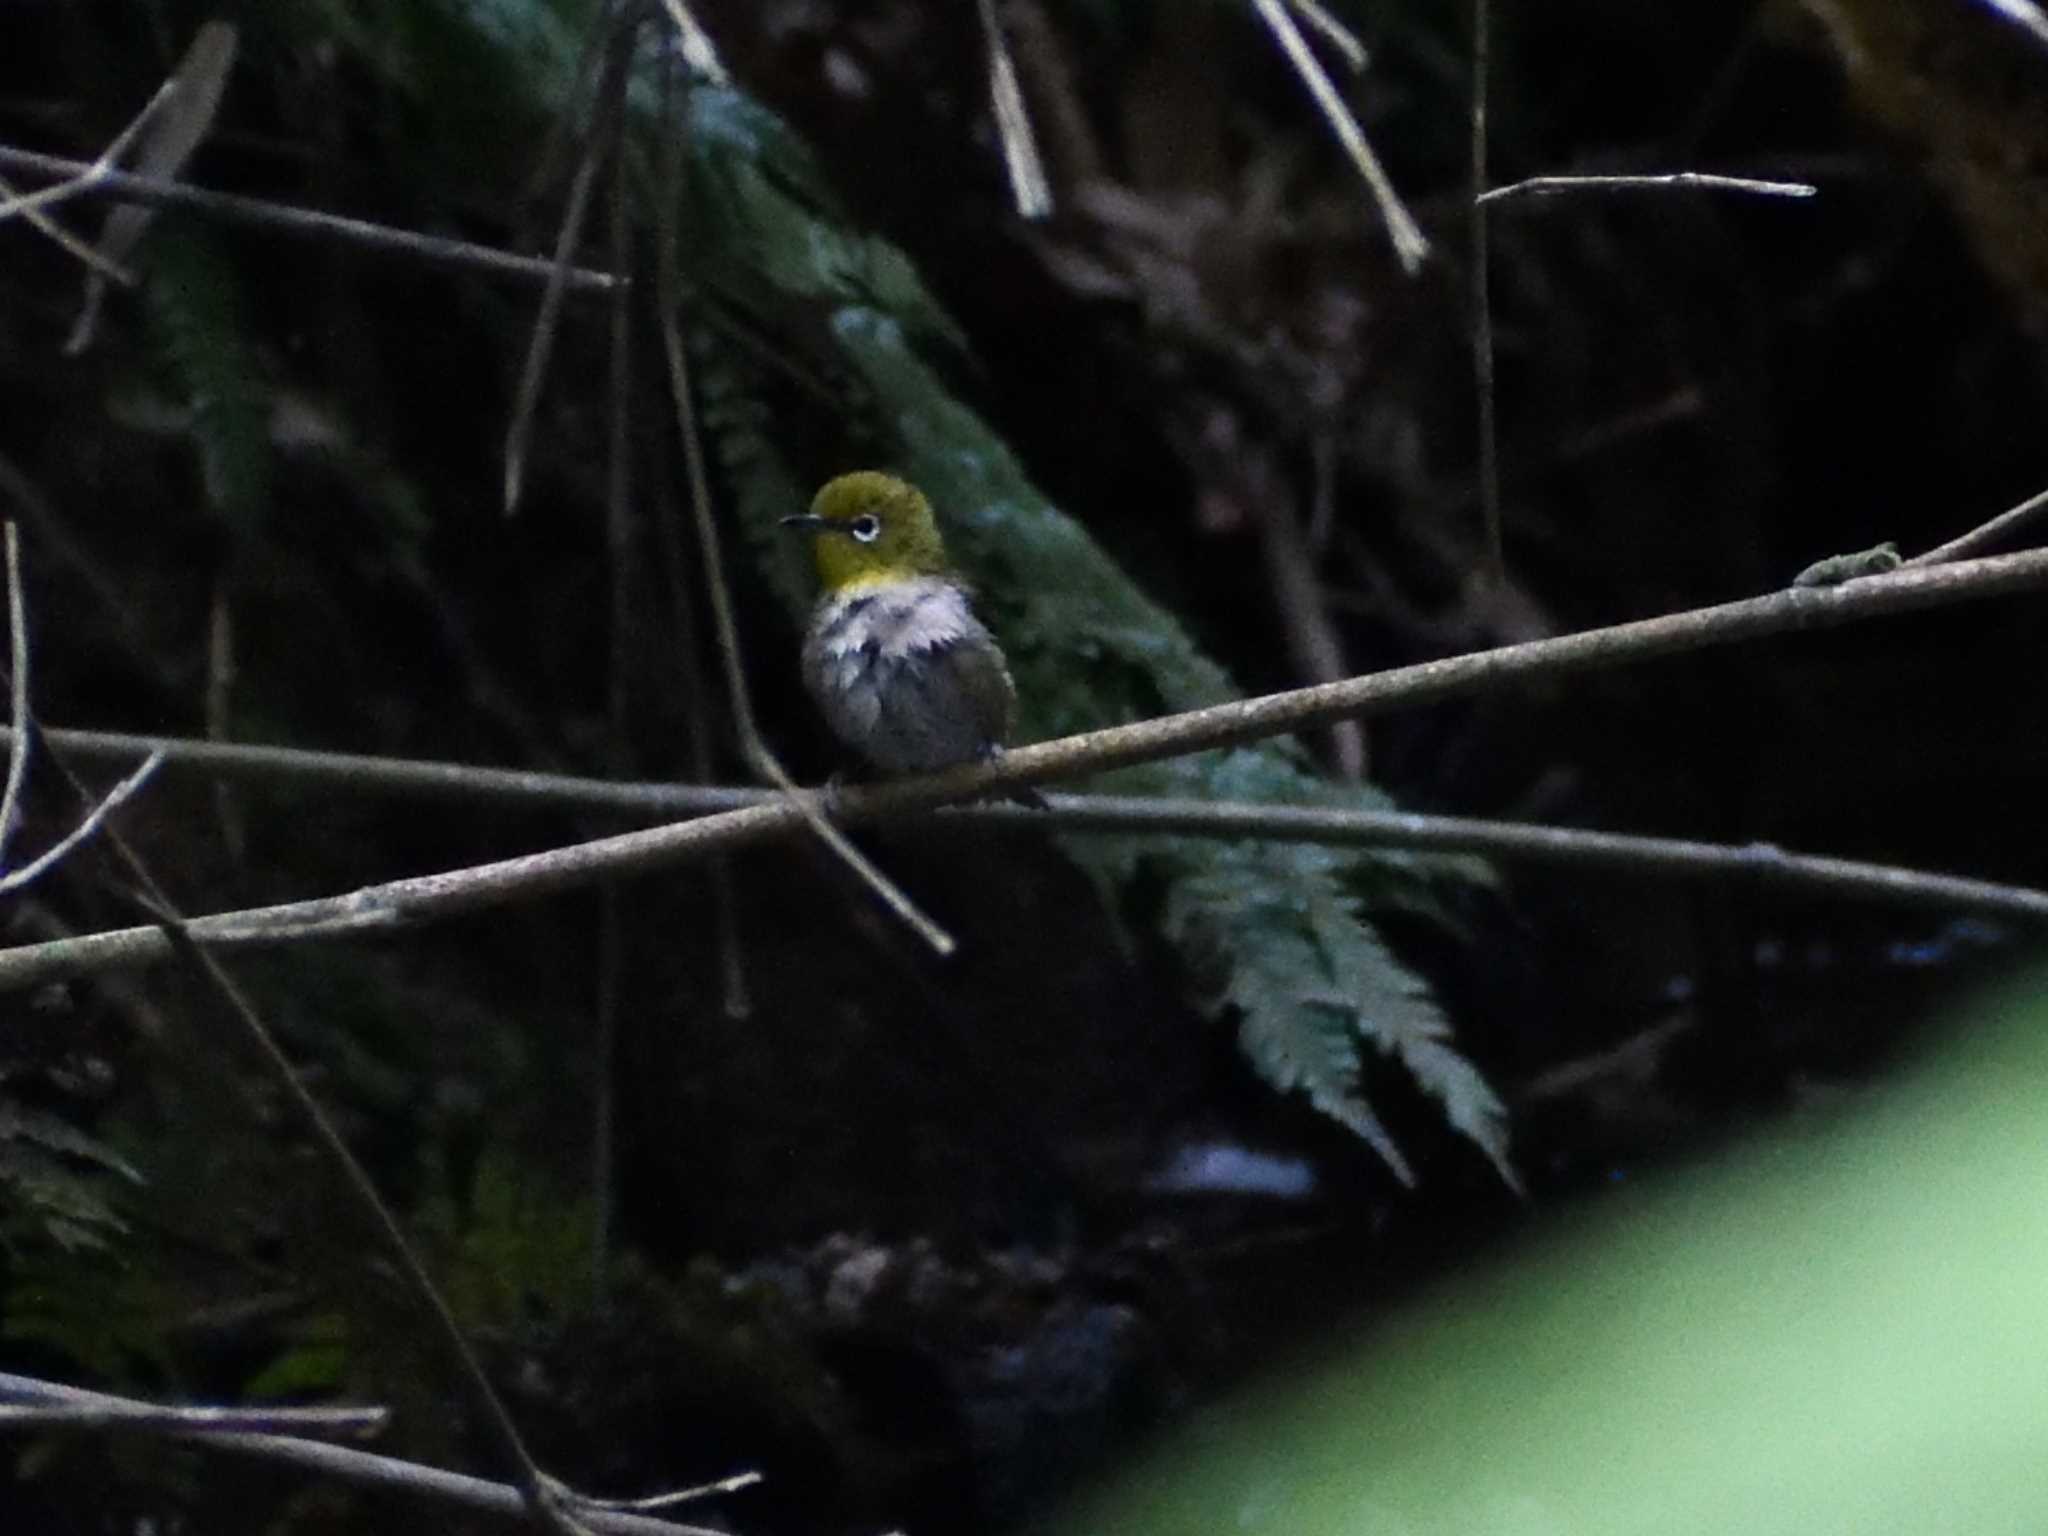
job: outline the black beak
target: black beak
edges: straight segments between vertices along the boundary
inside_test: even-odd
[[[786,516],[779,520],[782,527],[810,532],[832,531],[834,525],[821,516],[806,513]]]

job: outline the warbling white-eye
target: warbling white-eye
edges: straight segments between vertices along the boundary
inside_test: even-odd
[[[839,476],[820,488],[808,513],[782,518],[783,525],[808,533],[822,590],[803,645],[803,680],[838,738],[884,773],[916,773],[999,756],[1013,723],[1016,695],[1002,652],[972,608],[969,590],[948,565],[930,503],[915,487],[887,473],[864,471]],[[1027,789],[1015,797],[1037,805],[1044,802]]]

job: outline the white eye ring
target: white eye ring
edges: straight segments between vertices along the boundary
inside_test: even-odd
[[[871,543],[880,535],[881,525],[876,516],[865,514],[854,519],[849,525],[849,531],[852,537],[861,543]]]

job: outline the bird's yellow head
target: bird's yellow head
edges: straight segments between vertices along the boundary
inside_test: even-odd
[[[782,518],[783,525],[811,535],[815,565],[826,592],[837,593],[915,577],[943,575],[948,571],[943,546],[929,502],[915,487],[894,476],[873,470],[842,475],[826,483],[816,494],[809,513]]]

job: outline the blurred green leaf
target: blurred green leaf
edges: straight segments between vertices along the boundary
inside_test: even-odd
[[[1228,1529],[1302,1536],[1440,1536],[1519,1532],[1609,1536],[1665,1529],[1746,1536],[1822,1536],[1935,1530],[1967,1536],[2038,1529],[2048,1500],[2048,1136],[2048,978],[2037,974],[1956,1021],[1938,1058],[1894,1084],[1808,1114],[1711,1168],[1674,1173],[1607,1197],[1581,1221],[1490,1272],[1388,1316],[1333,1356],[1324,1344],[1308,1372],[1210,1409],[1134,1473],[1048,1528],[1163,1536]]]

